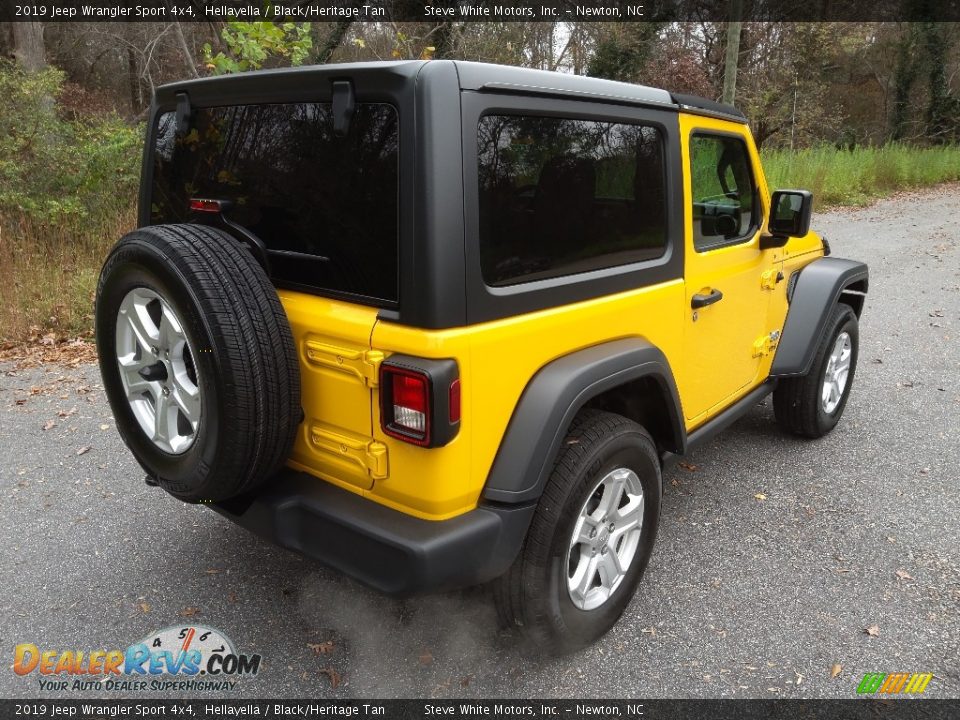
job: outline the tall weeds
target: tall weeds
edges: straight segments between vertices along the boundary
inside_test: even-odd
[[[826,146],[796,151],[776,150],[761,153],[769,189],[798,188],[812,190],[817,208],[836,205],[861,205],[899,190],[960,180],[960,146],[946,146],[923,148],[899,144],[890,144],[885,146],[856,148],[849,151]]]

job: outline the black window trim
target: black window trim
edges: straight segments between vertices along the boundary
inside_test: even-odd
[[[697,127],[691,130],[686,140],[687,144],[687,153],[690,160],[691,170],[689,174],[690,190],[689,202],[692,214],[693,192],[693,182],[691,146],[692,139],[697,136],[727,138],[737,140],[743,146],[747,160],[747,166],[753,188],[753,222],[747,232],[734,238],[724,239],[697,247],[691,221],[691,234],[693,250],[699,255],[727,247],[749,244],[757,239],[759,232],[763,226],[764,209],[760,199],[761,195],[745,135],[736,132]]]
[[[682,172],[679,149],[679,117],[675,110],[610,104],[593,100],[567,99],[497,92],[461,91],[463,144],[463,169],[467,303],[467,323],[471,324],[504,318],[619,293],[682,278],[684,245]],[[479,192],[477,135],[481,116],[498,115],[526,115],[652,126],[660,132],[665,167],[666,249],[659,258],[502,286],[488,286],[482,276],[479,249]]]

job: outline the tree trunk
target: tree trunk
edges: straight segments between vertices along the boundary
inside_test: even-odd
[[[174,22],[174,28],[175,34],[184,56],[184,63],[193,77],[199,77],[195,60],[190,50],[183,32],[182,27],[180,22]]]
[[[897,59],[894,75],[894,92],[893,111],[891,119],[891,139],[896,140],[902,139],[906,134],[911,91],[917,74],[917,65],[914,55],[913,28],[912,23],[906,26],[898,44]]]
[[[725,52],[724,75],[722,102],[732,105],[735,101],[740,42],[742,23],[739,18],[742,5],[741,0],[733,0],[732,7],[732,13],[736,20],[728,23]]]
[[[143,106],[137,59],[134,50],[128,47],[127,50],[127,67],[128,83],[130,95],[130,105],[133,114],[139,113]]]
[[[38,22],[11,22],[12,27],[14,59],[28,72],[35,72],[46,67],[43,39],[43,25]]]
[[[935,143],[947,142],[946,133],[949,111],[949,90],[945,68],[947,63],[948,42],[946,33],[941,33],[938,22],[924,22],[922,28],[929,66],[929,102],[927,110],[927,136]]]
[[[314,59],[315,64],[325,64],[329,62],[332,55],[341,44],[352,23],[349,19],[342,21],[338,21],[327,37],[323,45],[318,51]]]
[[[433,42],[431,43],[435,48],[433,57],[437,59],[451,58],[454,48],[454,37],[456,29],[454,25],[451,21],[444,21],[438,25],[433,34]]]

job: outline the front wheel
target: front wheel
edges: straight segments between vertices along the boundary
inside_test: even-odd
[[[773,402],[776,421],[786,431],[808,438],[819,438],[830,432],[836,425],[841,417],[849,397],[857,364],[859,336],[857,317],[852,308],[845,304],[838,304],[833,311],[809,372],[806,376],[782,380],[774,392]]]
[[[653,439],[641,426],[620,415],[590,410],[579,413],[571,427],[539,504],[520,555],[506,575],[494,582],[494,597],[502,623],[517,628],[537,649],[550,653],[570,652],[588,645],[613,628],[632,597],[652,554],[660,516],[661,480],[659,459]]]

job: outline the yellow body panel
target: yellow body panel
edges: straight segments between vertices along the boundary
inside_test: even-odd
[[[551,360],[597,343],[630,336],[643,336],[662,350],[673,365],[681,354],[683,285],[679,280],[646,288],[464,328],[438,331],[426,331],[380,321],[373,332],[374,346],[392,352],[401,352],[431,358],[456,358],[460,367],[462,394],[462,420],[459,435],[446,447],[426,450],[383,436],[377,418],[375,436],[390,446],[390,478],[375,483],[372,492],[375,498],[423,517],[446,518],[474,508],[518,399],[533,375]]]
[[[746,141],[765,216],[770,201],[758,154],[746,125],[681,113],[682,163],[684,174],[685,278],[590,300],[467,327],[428,331],[378,319],[376,309],[290,291],[279,293],[291,324],[300,359],[304,420],[289,464],[382,504],[422,518],[444,520],[475,508],[516,404],[530,379],[548,362],[591,345],[627,337],[643,337],[662,350],[673,369],[688,431],[716,415],[767,378],[778,336],[787,313],[786,288],[790,273],[822,254],[820,239],[814,234],[790,241],[783,249],[760,251],[757,236],[741,244],[698,253],[693,248],[690,166],[687,138],[696,129],[736,133]],[[386,436],[380,428],[378,364],[394,352],[426,358],[453,358],[458,362],[462,391],[462,418],[459,433],[447,446],[427,449]],[[724,293],[723,301],[699,310],[696,321],[690,305],[692,295],[718,288]]]
[[[754,342],[771,330],[768,326],[769,292],[761,286],[761,275],[774,266],[773,250],[761,251],[758,246],[759,228],[749,241],[698,252],[694,246],[690,145],[689,137],[697,131],[717,132],[739,136],[744,140],[750,153],[754,181],[758,183],[764,217],[769,198],[754,144],[742,124],[700,116],[680,114],[680,126],[685,199],[684,206],[685,280],[687,291],[684,327],[686,351],[679,367],[677,382],[685,394],[684,410],[687,423],[692,427],[701,424],[761,381],[760,360],[753,352]],[[691,299],[696,293],[708,294],[713,290],[721,291],[724,297],[720,302],[697,310],[691,309]]]

